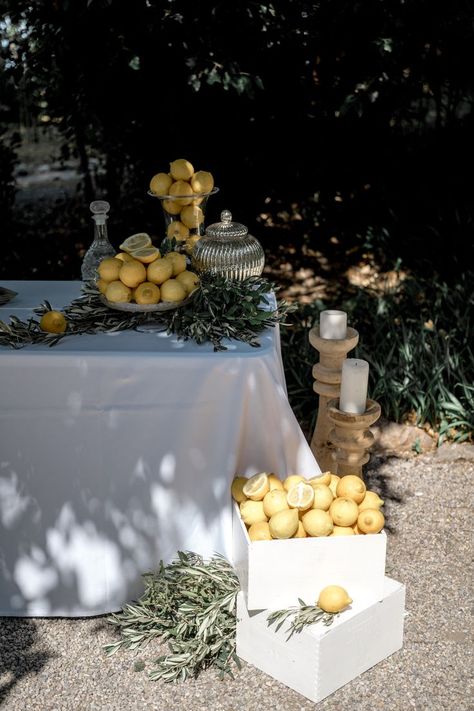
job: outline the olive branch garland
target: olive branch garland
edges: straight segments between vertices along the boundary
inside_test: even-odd
[[[69,324],[65,333],[53,334],[42,331],[36,317],[23,321],[12,315],[9,324],[0,321],[0,345],[18,349],[30,344],[43,343],[53,347],[67,335],[103,333],[135,329],[151,321],[162,323],[163,330],[183,340],[192,340],[198,344],[211,342],[215,351],[223,351],[227,349],[223,342],[226,338],[241,341],[253,347],[259,347],[258,335],[264,330],[281,322],[297,307],[280,300],[273,309],[267,296],[278,290],[275,285],[260,277],[251,277],[241,282],[205,273],[201,279],[201,283],[190,302],[184,306],[171,311],[146,313],[128,313],[114,310],[102,303],[99,293],[94,285],[90,283],[83,286],[83,294],[62,310]],[[47,300],[33,311],[39,318],[53,307]]]

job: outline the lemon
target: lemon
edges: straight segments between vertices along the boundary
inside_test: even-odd
[[[198,194],[203,193],[209,193],[213,189],[214,185],[214,179],[211,173],[207,171],[197,171],[191,179],[191,186],[193,191]]]
[[[133,250],[141,249],[146,247],[151,246],[151,240],[150,236],[146,233],[138,233],[129,237],[120,245],[120,249],[125,252],[129,252]]]
[[[177,159],[170,163],[170,174],[174,180],[182,180],[186,181],[191,179],[194,173],[194,168],[192,164],[188,161],[184,159]]]
[[[328,485],[323,484],[319,484],[312,487],[314,492],[314,499],[312,507],[314,509],[320,509],[326,511],[328,510],[334,498],[331,490]]]
[[[65,332],[67,328],[67,321],[64,315],[60,312],[53,310],[48,311],[42,316],[39,324],[41,329],[46,332],[58,334]]]
[[[195,229],[199,227],[204,221],[204,215],[202,209],[197,205],[189,205],[182,208],[181,215],[181,220],[185,226],[191,229]]]
[[[307,535],[302,522],[300,519],[299,521],[297,530],[293,537],[296,538],[303,538],[307,537]]]
[[[120,260],[123,262],[130,261],[134,261],[134,259],[129,253],[125,252],[120,252],[115,255],[115,258]]]
[[[247,481],[247,477],[235,477],[232,482],[231,487],[231,494],[234,500],[238,503],[244,502],[247,498],[243,492],[243,487]]]
[[[137,304],[157,304],[160,300],[160,290],[158,286],[153,283],[149,282],[143,282],[135,289],[134,294],[134,299]]]
[[[272,538],[270,531],[269,524],[266,522],[256,522],[251,525],[248,530],[248,534],[251,541],[271,540]]]
[[[299,475],[289,475],[283,482],[283,486],[284,488],[287,492],[297,484],[301,482],[305,482],[305,480],[303,476]]]
[[[186,256],[177,252],[172,251],[165,255],[165,259],[171,261],[173,272],[172,270],[172,275],[175,276],[186,270]]]
[[[177,275],[177,280],[185,289],[188,295],[196,289],[200,282],[199,277],[195,273],[185,270]]]
[[[314,487],[320,485],[325,485],[329,486],[329,484],[331,480],[331,473],[329,472],[325,472],[319,476],[308,479],[308,483],[312,486]]]
[[[266,522],[268,519],[264,512],[262,501],[246,500],[240,503],[240,511],[241,517],[245,524],[249,526],[258,522]]]
[[[186,240],[189,236],[189,228],[184,225],[181,221],[177,220],[173,220],[167,227],[167,237],[170,239],[176,239],[177,241],[181,241]]]
[[[340,526],[352,526],[357,520],[359,513],[358,506],[353,500],[346,497],[336,497],[329,507],[329,513],[335,525]]]
[[[114,281],[109,283],[107,287],[105,292],[105,296],[107,300],[113,303],[125,303],[130,302],[132,297],[132,293],[131,289],[120,281]]]
[[[184,207],[180,204],[178,200],[172,199],[162,200],[163,209],[171,215],[178,215]]]
[[[266,473],[260,473],[251,477],[246,483],[243,488],[243,493],[250,499],[256,501],[261,501],[269,491],[268,477]]]
[[[380,532],[384,526],[385,521],[383,513],[377,509],[367,509],[359,513],[357,520],[358,529],[365,534],[374,534]]]
[[[105,292],[109,282],[104,280],[104,279],[99,278],[96,283],[96,285],[100,293],[105,295]]]
[[[359,504],[359,512],[367,509],[379,509],[385,502],[380,498],[376,492],[367,491],[363,500]]]
[[[357,524],[355,524],[352,528],[353,530],[355,535],[364,535],[362,531],[358,528]]]
[[[270,517],[282,510],[288,510],[289,508],[286,497],[286,492],[277,489],[269,490],[266,494],[263,499],[263,505],[265,514]]]
[[[270,491],[277,489],[276,490],[284,491],[283,483],[282,482],[274,473],[270,473],[268,476],[269,485],[270,487]]]
[[[302,516],[302,521],[304,529],[309,536],[319,537],[331,535],[333,528],[333,523],[329,514],[329,513],[320,509],[311,509]]]
[[[131,262],[124,262],[120,270],[119,278],[122,283],[131,288],[135,288],[142,282],[146,281],[147,272],[145,266],[141,263],[137,261]]]
[[[147,280],[153,283],[160,285],[172,277],[173,271],[173,267],[170,260],[162,259],[157,259],[147,267]]]
[[[346,475],[341,478],[337,484],[336,493],[338,497],[344,497],[352,499],[358,504],[363,500],[366,492],[366,488],[365,484],[361,478],[355,475]]]
[[[186,241],[186,253],[191,254],[193,250],[195,245],[200,238],[200,235],[191,235]]]
[[[273,538],[278,539],[287,539],[292,537],[298,530],[299,522],[298,513],[296,509],[289,509],[287,510],[279,511],[270,518],[269,523],[270,531]]]
[[[336,489],[337,489],[337,485],[340,479],[340,477],[334,474],[331,474],[331,479],[329,484],[328,485],[332,492],[335,498],[337,496]]]
[[[288,491],[287,498],[288,505],[292,508],[302,511],[307,510],[312,507],[314,499],[314,490],[310,485],[304,482],[299,482]]]
[[[330,585],[321,590],[316,605],[326,612],[335,613],[340,612],[353,602],[345,589],[337,585]]]
[[[147,264],[151,263],[160,257],[160,252],[155,246],[148,247],[131,251],[130,254],[134,259],[142,263]]]
[[[99,264],[97,270],[100,278],[108,282],[114,281],[119,278],[119,272],[123,265],[122,261],[113,257],[107,257],[102,260]]]
[[[355,535],[355,533],[352,527],[348,527],[334,526],[333,529],[331,536],[350,536]]]
[[[170,189],[169,194],[180,199],[177,201],[182,205],[190,205],[193,200],[192,196],[193,194],[193,190],[190,183],[183,180],[178,180],[173,183]]]
[[[184,288],[177,280],[173,279],[169,279],[161,285],[161,297],[163,301],[168,302],[178,303],[182,301],[186,298],[186,292]]]
[[[172,178],[168,174],[160,172],[153,176],[150,182],[150,191],[155,194],[160,196],[167,195],[172,183]]]

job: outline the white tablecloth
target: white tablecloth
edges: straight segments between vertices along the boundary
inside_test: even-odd
[[[270,471],[285,475],[291,473],[315,474],[320,472],[289,405],[286,394],[277,329],[270,329],[261,337],[262,348],[255,349],[240,343],[231,343],[228,352],[214,353],[211,346],[180,342],[163,334],[134,332],[68,337],[52,348],[38,344],[17,351],[0,347],[0,615],[93,615],[115,610],[142,591],[140,574],[173,557],[177,550],[192,550],[207,556],[217,551],[231,557],[231,512],[229,486],[234,475]],[[25,319],[45,297],[56,309],[64,306],[81,293],[79,282],[3,282],[20,295],[0,310],[0,319],[7,321],[10,313]]]

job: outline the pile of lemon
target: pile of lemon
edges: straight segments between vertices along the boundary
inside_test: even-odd
[[[151,238],[145,233],[139,233],[128,238],[120,246],[121,251],[113,257],[104,258],[99,264],[97,286],[100,291],[110,303],[125,303],[134,302],[141,305],[156,304],[163,302],[180,303],[199,285],[199,277],[187,269],[186,255],[171,251],[162,258],[158,249],[152,245]]]
[[[214,177],[209,171],[195,171],[193,166],[187,159],[178,159],[171,162],[169,173],[160,172],[153,176],[150,182],[150,192],[162,199],[163,207],[170,217],[170,222],[167,229],[167,238],[174,238],[178,241],[186,241],[187,247],[191,247],[199,237],[200,228],[204,221],[204,214],[201,205],[205,196],[214,189]]]
[[[232,497],[239,504],[241,517],[248,529],[249,538],[253,541],[278,539],[335,536],[347,536],[379,533],[386,522],[380,508],[384,503],[375,491],[367,491],[365,483],[358,476],[348,475],[341,477],[327,472],[308,480],[299,475],[290,475],[283,482],[274,474],[260,473],[248,479],[244,477],[234,477],[231,488]]]

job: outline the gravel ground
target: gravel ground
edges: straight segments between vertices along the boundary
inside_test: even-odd
[[[415,709],[431,711],[455,709],[461,711],[474,708],[469,671],[472,667],[472,620],[469,603],[472,574],[472,511],[474,472],[474,447],[445,447],[433,454],[410,459],[374,459],[367,477],[370,485],[383,495],[389,533],[387,572],[407,585],[407,615],[403,649],[365,673],[320,703],[319,708],[325,711],[361,711]],[[3,618],[0,623],[0,707],[14,711],[130,711],[176,709],[227,711],[242,709],[246,711],[303,711],[314,708],[314,704],[252,667],[245,664],[234,680],[219,681],[211,669],[196,680],[178,685],[149,682],[145,671],[134,672],[134,654],[125,651],[107,659],[100,648],[115,637],[103,618],[81,619],[19,619]],[[158,655],[156,648],[138,656],[146,663]]]

